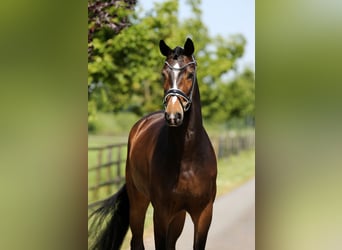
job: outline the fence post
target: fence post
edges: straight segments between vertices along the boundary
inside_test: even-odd
[[[117,179],[118,179],[117,183],[118,187],[120,186],[120,182],[122,177],[121,176],[121,149],[122,145],[120,145],[118,146],[117,165]]]
[[[99,187],[101,180],[101,169],[100,167],[102,163],[102,149],[100,149],[98,155],[98,168],[96,170],[96,187],[94,191],[94,199],[98,199],[99,195],[98,193]]]
[[[110,163],[112,159],[112,152],[113,148],[112,147],[108,147],[108,163]],[[111,179],[111,177],[112,175],[110,166],[108,166],[107,169],[107,181],[110,181]],[[111,194],[111,185],[107,185],[107,193],[108,195]]]
[[[231,132],[229,132],[227,140],[229,141],[229,155],[235,154],[235,134]]]

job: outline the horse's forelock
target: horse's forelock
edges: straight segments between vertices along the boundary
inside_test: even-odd
[[[184,49],[180,47],[177,46],[174,50],[173,53],[173,59],[176,60],[177,60],[179,56],[184,54]]]

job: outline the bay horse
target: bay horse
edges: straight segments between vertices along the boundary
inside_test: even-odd
[[[89,218],[94,219],[88,234],[92,242],[91,249],[108,250],[120,249],[122,243],[129,226],[132,232],[131,249],[136,250],[144,249],[143,238],[144,225],[146,210],[151,202],[153,207],[153,215],[155,246],[156,250],[175,249],[176,242],[182,232],[187,211],[190,215],[194,226],[194,238],[193,249],[198,250],[205,249],[208,231],[211,223],[213,206],[216,194],[216,186],[217,166],[216,157],[211,143],[202,123],[202,117],[199,87],[196,76],[196,62],[193,56],[194,46],[191,39],[187,38],[183,48],[178,47],[171,49],[162,39],[159,44],[160,51],[166,58],[162,71],[164,92],[164,110],[147,115],[138,121],[132,128],[129,135],[126,168],[126,183],[117,193],[103,202],[102,206],[93,212]]]

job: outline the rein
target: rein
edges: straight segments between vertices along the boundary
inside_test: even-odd
[[[192,86],[190,92],[189,96],[188,96],[181,90],[177,88],[170,88],[165,94],[163,101],[164,106],[166,109],[167,104],[167,100],[169,96],[173,97],[173,96],[177,97],[181,104],[184,112],[186,112],[190,107],[192,103],[192,98],[195,81],[196,74],[194,72],[193,77]],[[171,65],[166,61],[165,62],[166,65],[172,70],[176,70],[180,71],[184,69],[188,66],[192,64],[195,64],[195,67],[197,64],[194,58],[193,57],[193,61],[190,62],[181,67],[175,67]],[[184,106],[183,103],[180,99],[181,96],[184,100],[185,98],[186,103]]]

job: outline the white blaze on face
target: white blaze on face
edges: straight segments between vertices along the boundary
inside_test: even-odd
[[[172,70],[172,85],[171,89],[178,89],[177,82],[179,76],[180,70]],[[171,96],[171,100],[170,100],[172,104],[176,104],[177,100],[178,102],[178,97],[176,96]],[[180,66],[177,61],[173,66],[173,68],[178,69],[180,68]]]
[[[176,103],[178,99],[177,96],[172,96],[171,100],[172,104],[175,104]]]
[[[175,70],[171,72],[173,72],[173,84],[172,88],[175,89],[177,89],[177,83],[178,75],[180,71],[179,70]],[[173,67],[175,68],[179,68],[179,65],[177,61]]]

